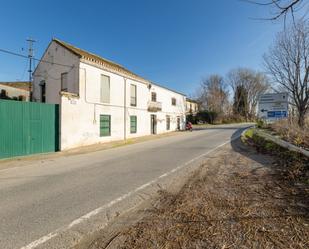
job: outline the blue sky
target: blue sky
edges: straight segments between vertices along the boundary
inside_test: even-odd
[[[187,94],[194,93],[202,78],[214,73],[224,75],[231,69],[239,67],[246,67],[263,71],[262,56],[272,43],[276,33],[282,29],[282,22],[274,23],[267,21],[258,21],[251,18],[269,16],[269,10],[263,7],[259,7],[237,0],[137,0],[65,1],[29,0],[25,1],[1,0],[0,21],[0,48],[20,53],[27,53],[21,49],[27,47],[26,38],[30,36],[36,39],[35,48],[35,56],[39,59],[53,36],[123,65],[129,69],[145,78]],[[20,58],[0,53],[0,81],[27,80],[27,61]]]

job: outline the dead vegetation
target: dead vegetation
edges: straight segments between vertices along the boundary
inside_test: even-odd
[[[90,248],[183,248],[267,248],[291,248],[295,249],[309,248],[309,193],[308,184],[296,182],[294,178],[287,178],[279,163],[267,156],[260,156],[253,152],[241,150],[237,152],[229,149],[210,159],[204,167],[176,194],[171,194],[167,192],[162,192],[159,199],[154,203],[152,208],[146,212],[144,217],[134,225],[118,232],[108,242],[99,240],[95,241]]]
[[[268,128],[273,132],[278,135],[283,139],[295,145],[303,148],[309,150],[309,124],[307,124],[302,128],[301,128],[292,120],[281,120],[269,125]]]

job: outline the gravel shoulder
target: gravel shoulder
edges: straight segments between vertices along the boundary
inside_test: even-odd
[[[178,191],[161,190],[156,198],[146,202],[141,206],[117,218],[107,228],[100,231],[87,241],[75,248],[99,249],[105,248],[242,248],[309,248],[309,188],[308,183],[290,179],[286,177],[286,168],[284,172],[275,157],[258,153],[252,148],[244,146],[239,138],[212,155],[190,178]]]

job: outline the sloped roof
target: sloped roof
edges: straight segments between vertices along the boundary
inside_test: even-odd
[[[0,82],[0,85],[4,85],[9,86],[15,88],[21,89],[24,90],[29,91],[30,84],[29,82],[21,81],[19,82]]]
[[[53,41],[64,47],[70,51],[74,54],[92,63],[93,63],[105,66],[120,73],[122,73],[138,79],[145,82],[150,83],[149,81],[134,73],[124,67],[123,66],[106,59],[94,54],[81,49],[74,46],[58,39],[54,38],[53,37]]]
[[[198,104],[200,103],[196,100],[190,99],[191,98],[186,98],[187,101],[190,102]]]

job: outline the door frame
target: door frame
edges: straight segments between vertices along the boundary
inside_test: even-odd
[[[177,130],[180,130],[180,118],[181,117],[177,116]]]
[[[151,114],[150,122],[151,134],[157,134],[157,115],[153,114]]]

